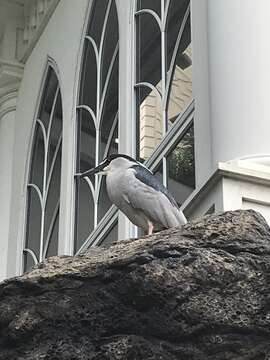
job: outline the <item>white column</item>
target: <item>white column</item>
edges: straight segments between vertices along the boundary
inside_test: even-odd
[[[219,161],[227,161],[240,157],[264,154],[270,154],[269,142],[270,126],[269,95],[270,71],[270,44],[269,40],[270,26],[269,18],[270,8],[270,0],[261,0],[257,2],[250,0],[192,0],[193,72],[194,70],[193,89],[196,107],[196,114],[195,119],[197,180],[205,179],[208,171],[214,169]]]
[[[7,277],[7,264],[9,245],[9,233],[10,213],[10,209],[12,190],[11,186],[12,182],[13,149],[14,141],[15,113],[16,107],[17,93],[17,89],[12,89],[4,95],[0,97],[0,205],[0,249],[0,281]],[[16,261],[16,256],[14,256],[14,264]]]
[[[250,0],[208,0],[208,35],[210,92],[211,114],[211,132],[214,165],[219,161],[227,161],[239,157],[257,154],[270,154],[269,142],[270,126],[269,95],[270,73],[270,44],[269,40],[270,28],[269,16],[270,12],[270,0],[261,0],[257,2]]]
[[[196,174],[196,186],[199,187],[210,175],[212,168],[211,130],[210,127],[209,72],[208,39],[208,31],[207,0],[191,0],[191,24],[192,46],[192,91],[195,102],[194,133],[195,131],[195,152]]]
[[[133,30],[133,1],[120,0],[116,0],[119,22],[119,103],[119,153],[123,153],[133,155],[135,155],[135,148],[136,144],[135,133],[135,121],[132,117],[133,113],[131,105],[132,103],[132,97],[134,93],[132,88],[133,80],[133,75],[131,71],[133,60],[133,40],[132,36]],[[128,221],[127,217],[120,212],[119,214],[118,233],[118,239],[124,239],[135,235],[134,232],[135,227]]]

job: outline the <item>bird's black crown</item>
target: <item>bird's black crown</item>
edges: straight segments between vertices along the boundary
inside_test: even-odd
[[[132,162],[137,163],[137,161],[133,158],[125,154],[112,154],[110,155],[102,161],[105,162],[108,164],[113,160],[117,158],[124,158]]]

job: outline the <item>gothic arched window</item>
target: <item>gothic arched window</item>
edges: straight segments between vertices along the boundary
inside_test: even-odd
[[[24,250],[24,271],[28,270],[36,263],[50,256],[57,255],[58,251],[58,236],[60,197],[61,167],[62,137],[62,102],[58,79],[56,74],[52,67],[48,66],[46,77],[35,123],[34,135],[32,141],[31,156],[27,187],[27,217],[25,243]]]
[[[80,83],[80,88],[77,109],[77,172],[83,172],[96,166],[103,158],[112,153],[118,152],[118,74],[119,70],[118,49],[118,22],[116,5],[114,0],[95,0],[92,4],[88,26],[85,34]],[[97,234],[99,228],[106,229],[100,242],[108,242],[110,238],[109,231],[117,232],[117,224],[110,219],[109,211],[112,205],[107,195],[104,177],[92,176],[76,180],[76,211],[74,251],[78,252],[86,241],[91,245],[98,238],[92,234]]]
[[[136,136],[137,152],[137,158],[146,162],[163,181],[177,201],[181,205],[195,188],[194,140],[193,113],[194,108],[192,97],[192,59],[190,13],[190,0],[137,0],[135,15],[136,45],[135,57],[136,71],[134,87],[136,95],[136,117],[137,131]]]

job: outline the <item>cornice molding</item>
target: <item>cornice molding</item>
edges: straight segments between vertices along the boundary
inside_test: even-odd
[[[24,64],[27,60],[47,25],[60,0],[0,0],[0,39],[4,39],[2,43],[9,43],[12,51],[3,50],[1,56],[8,59],[11,53],[13,58],[12,60],[17,59],[18,62]],[[3,63],[4,64],[0,64],[0,72],[1,70],[1,65],[8,65]],[[4,26],[7,24],[11,24],[11,26]],[[4,85],[0,83],[0,87]]]
[[[229,162],[219,162],[217,167],[212,173],[207,180],[192,193],[185,201],[181,206],[181,210],[184,210],[186,214],[189,214],[192,210],[211,190],[220,180],[225,178],[237,180],[266,186],[270,187],[270,168],[268,168],[266,172],[266,167],[262,165],[261,170],[258,170],[258,167],[254,168],[245,168],[233,163]]]
[[[39,39],[48,23],[60,0],[43,0],[33,1],[29,0],[28,5],[25,4],[25,11],[24,28],[20,30],[18,34],[17,47],[18,60],[25,64],[32,51]]]

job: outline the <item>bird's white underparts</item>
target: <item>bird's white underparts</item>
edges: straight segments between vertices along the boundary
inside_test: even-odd
[[[182,212],[179,208],[174,198],[158,179],[153,174],[153,173],[142,164],[131,157],[123,154],[112,154],[103,160],[98,166],[83,173],[75,174],[79,177],[83,177],[95,174],[102,174],[106,176],[106,185],[109,198],[129,219],[134,224],[141,228],[149,234],[150,236],[155,228],[169,228],[186,224],[187,220]]]

